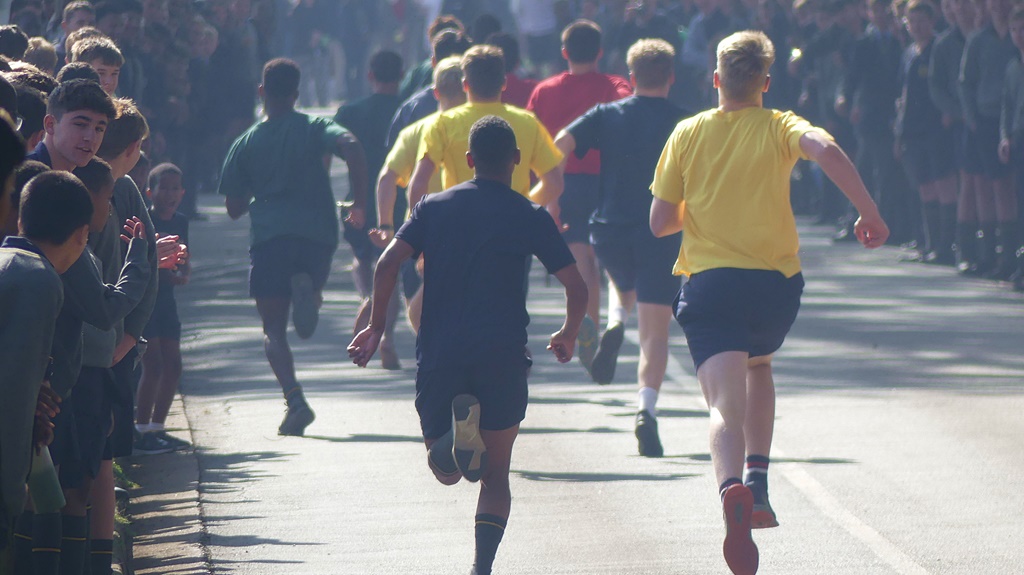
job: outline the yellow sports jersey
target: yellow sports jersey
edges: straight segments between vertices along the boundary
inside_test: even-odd
[[[731,112],[709,110],[680,122],[666,144],[659,162],[651,189],[657,199],[683,206],[683,239],[679,256],[673,270],[677,275],[689,275],[710,269],[727,268],[777,270],[789,278],[800,272],[799,240],[790,202],[790,174],[797,160],[804,157],[799,142],[804,133],[815,131],[831,136],[793,113],[753,107]]]
[[[442,113],[425,131],[417,158],[429,157],[437,166],[444,168],[443,185],[445,189],[474,178],[474,170],[468,166],[466,157],[470,129],[477,120],[489,115],[499,116],[507,121],[515,132],[518,147],[521,152],[521,161],[513,173],[512,188],[524,196],[529,195],[531,170],[539,176],[558,166],[562,159],[562,154],[555,146],[547,130],[532,113],[515,107],[499,103],[468,103]]]
[[[386,158],[384,166],[397,175],[396,186],[404,188],[408,186],[418,159],[417,153],[425,130],[440,116],[440,112],[436,112],[413,123],[402,130],[399,134],[394,145]],[[443,168],[434,171],[428,185],[428,194],[433,194],[442,190],[442,178]]]

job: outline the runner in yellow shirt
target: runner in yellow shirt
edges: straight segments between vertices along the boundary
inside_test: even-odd
[[[418,154],[419,159],[409,187],[410,206],[414,206],[427,192],[430,178],[439,167],[444,167],[443,187],[448,188],[474,178],[474,172],[467,162],[469,130],[474,123],[485,116],[493,115],[503,118],[511,125],[515,133],[522,160],[513,173],[512,189],[525,196],[530,195],[530,171],[537,175],[539,189],[556,196],[561,193],[563,182],[562,170],[559,166],[562,156],[547,130],[532,113],[501,103],[501,95],[505,85],[505,74],[503,57],[500,48],[487,45],[478,45],[467,51],[462,58],[463,88],[467,95],[467,104],[442,113],[432,125],[425,131]]]
[[[882,246],[890,233],[851,161],[829,135],[796,115],[763,108],[762,97],[770,85],[768,71],[775,58],[772,43],[762,32],[746,31],[728,36],[718,46],[714,84],[719,94],[719,107],[680,122],[666,145],[654,177],[650,229],[660,237],[684,231],[675,273],[689,276],[676,301],[675,314],[684,331],[710,413],[712,462],[722,497],[727,529],[723,553],[732,572],[739,575],[754,575],[758,566],[758,554],[750,529],[778,526],[767,497],[767,472],[775,412],[775,395],[770,356],[781,346],[798,312],[803,285],[799,259],[797,230],[789,200],[789,176],[799,158],[814,160],[861,213],[854,232],[868,249]],[[741,482],[746,455],[747,479]]]

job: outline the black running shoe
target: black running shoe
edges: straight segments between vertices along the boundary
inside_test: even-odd
[[[304,402],[293,406],[289,406],[284,419],[279,428],[278,434],[284,436],[303,436],[305,428],[313,422],[315,418],[315,414],[307,404]]]
[[[455,397],[452,403],[454,437],[453,442],[453,455],[457,466],[465,479],[471,482],[475,482],[480,480],[486,467],[487,461],[486,447],[479,432],[480,418],[480,404],[476,397],[468,394],[460,394]]]
[[[663,457],[663,448],[658,434],[656,418],[648,411],[644,410],[639,412],[636,417],[636,423],[635,434],[638,441],[638,449],[639,455],[647,457]]]
[[[624,327],[622,323],[615,323],[602,334],[598,347],[591,365],[592,380],[602,385],[610,384],[614,377],[619,352],[624,339]]]

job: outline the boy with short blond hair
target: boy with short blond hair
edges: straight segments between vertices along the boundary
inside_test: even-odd
[[[719,93],[719,107],[680,122],[669,139],[654,176],[650,228],[657,237],[684,231],[674,272],[689,277],[676,299],[675,313],[686,334],[698,379],[710,408],[712,465],[720,488],[727,529],[723,551],[729,567],[736,575],[754,575],[758,566],[758,552],[750,533],[752,527],[773,527],[778,524],[767,498],[767,467],[774,421],[775,396],[770,357],[780,347],[796,316],[803,287],[797,229],[789,198],[790,172],[799,158],[814,160],[862,214],[854,228],[860,242],[870,249],[884,244],[889,232],[853,164],[829,134],[792,113],[763,109],[763,96],[771,82],[767,72],[774,59],[774,46],[762,32],[747,31],[730,35],[719,44],[713,82]],[[741,481],[746,454],[747,482]]]
[[[635,428],[639,455],[658,458],[664,453],[657,428],[657,401],[667,368],[669,328],[672,316],[671,305],[681,283],[671,270],[680,240],[678,234],[655,239],[648,225],[651,198],[649,186],[664,145],[676,124],[689,114],[667,100],[672,85],[674,48],[662,39],[642,39],[627,50],[631,81],[636,89],[635,96],[593,107],[559,133],[555,143],[565,156],[583,157],[593,151],[600,151],[600,170],[594,191],[596,198],[593,214],[585,222],[595,256],[609,276],[622,310],[603,336],[591,369],[593,380],[606,385],[612,381],[624,330],[625,311],[637,306],[640,346],[637,379],[639,384]]]

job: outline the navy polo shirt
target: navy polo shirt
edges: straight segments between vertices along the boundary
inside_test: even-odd
[[[640,96],[634,96],[615,102],[597,105],[565,128],[576,139],[575,155],[581,159],[591,148],[601,151],[599,204],[591,220],[598,223],[628,225],[648,225],[652,196],[649,189],[663,148],[678,122],[690,114],[663,98]]]
[[[417,355],[420,369],[465,364],[484,354],[496,351],[522,349],[527,342],[526,279],[528,258],[536,255],[551,274],[576,263],[551,216],[543,209],[502,183],[488,180],[474,179],[439,193],[428,196],[413,209],[411,217],[395,235],[424,256],[424,287],[422,321],[417,341]]]

